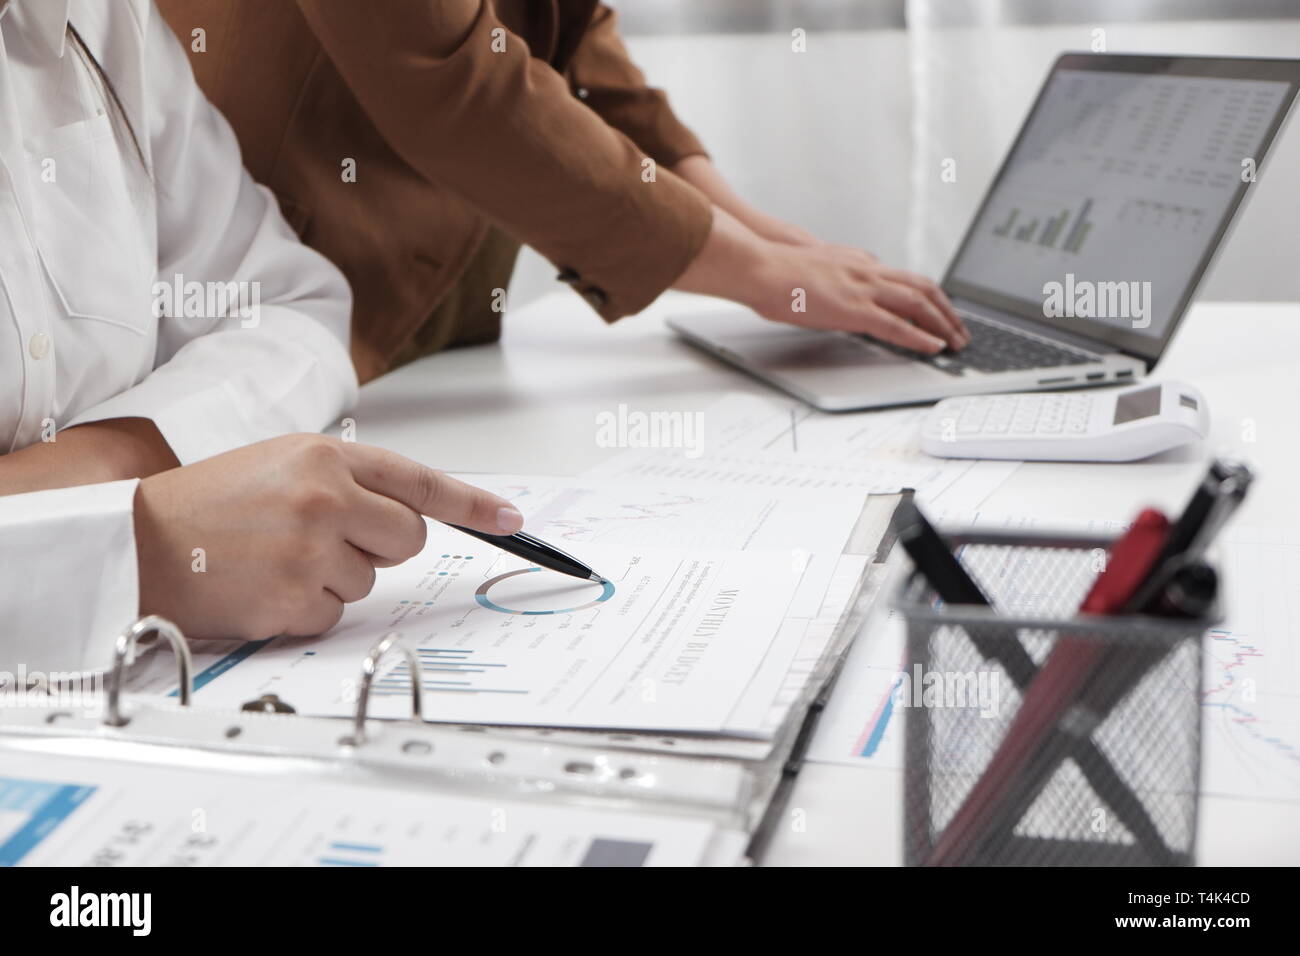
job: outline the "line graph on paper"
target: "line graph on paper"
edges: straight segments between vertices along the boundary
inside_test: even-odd
[[[638,528],[668,519],[689,519],[694,512],[703,517],[709,500],[696,495],[665,491],[638,495],[636,500],[618,500],[580,487],[559,493],[532,516],[532,521],[548,535],[568,541],[606,541],[641,540],[643,533],[638,534]]]
[[[1226,623],[1209,631],[1204,647],[1203,724],[1205,768],[1202,787],[1206,793],[1300,801],[1300,652],[1295,639],[1300,630],[1300,604],[1294,584],[1300,577],[1300,541],[1287,540],[1296,533],[1247,528],[1234,530],[1221,555],[1226,577]]]
[[[1206,687],[1203,698],[1205,740],[1207,768],[1203,786],[1206,792],[1300,800],[1300,688],[1276,689],[1267,681],[1261,687],[1261,680],[1270,669],[1269,655],[1262,650],[1251,635],[1223,627],[1210,630],[1206,646]]]

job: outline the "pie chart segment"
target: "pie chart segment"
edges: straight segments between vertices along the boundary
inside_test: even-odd
[[[615,585],[607,580],[603,585],[593,582],[586,582],[553,574],[537,577],[533,574],[544,569],[535,566],[508,572],[492,577],[479,586],[475,593],[476,603],[489,610],[510,615],[546,615],[567,614],[592,608],[609,600],[615,592]]]

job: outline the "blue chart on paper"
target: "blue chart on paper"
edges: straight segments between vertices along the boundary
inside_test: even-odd
[[[609,600],[615,592],[615,585],[609,581],[604,582],[601,594],[592,600],[572,607],[540,610],[525,610],[509,608],[496,603],[488,595],[489,590],[495,585],[509,578],[542,570],[535,566],[498,575],[488,580],[478,587],[475,593],[475,600],[484,608],[504,614],[519,615],[550,615],[571,613],[593,607]]]
[[[96,791],[96,787],[14,778],[0,777],[0,867],[14,866],[49,835]]]

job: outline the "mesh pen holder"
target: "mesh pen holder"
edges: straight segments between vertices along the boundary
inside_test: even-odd
[[[925,579],[913,571],[895,600],[907,623],[907,665],[894,693],[906,711],[904,821],[905,859],[908,865],[1189,865],[1193,862],[1200,766],[1201,635],[1219,618],[1215,612],[1197,620],[1148,616],[1079,616],[1076,611],[1103,565],[1112,539],[1092,536],[973,533],[948,536],[961,562],[996,608],[941,604]],[[1037,672],[1062,640],[1099,660],[1082,701],[1068,708],[1022,752],[1033,755],[1004,785],[1001,798],[985,806],[971,795],[1001,747]]]

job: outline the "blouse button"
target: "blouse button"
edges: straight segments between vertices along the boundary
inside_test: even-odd
[[[29,353],[34,360],[42,360],[49,352],[51,345],[51,340],[49,334],[42,332],[38,332],[31,336],[28,343]]]

